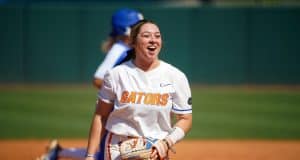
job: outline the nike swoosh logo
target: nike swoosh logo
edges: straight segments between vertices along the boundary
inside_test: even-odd
[[[170,83],[165,83],[167,84],[163,83],[160,83],[160,87],[165,87],[173,84]]]

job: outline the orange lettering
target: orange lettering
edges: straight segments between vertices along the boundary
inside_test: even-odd
[[[153,105],[159,105],[161,94],[157,93],[152,95],[155,97],[153,97],[154,101]]]
[[[120,103],[128,103],[141,104],[143,101],[143,104],[149,105],[166,106],[168,102],[169,96],[169,94],[167,93],[163,94],[155,93],[151,93],[137,92],[133,92],[123,91],[120,101]]]
[[[151,94],[150,93],[146,93],[145,96],[144,100],[144,104],[150,104],[151,100]]]
[[[155,96],[155,94],[151,93],[148,95],[150,95],[149,102],[151,105],[155,105],[155,99],[156,101]]]
[[[166,105],[168,101],[169,95],[170,94],[166,93],[162,95],[161,94],[161,98],[160,105],[165,106]]]
[[[143,92],[138,92],[137,95],[138,96],[137,101],[136,103],[139,104],[141,104],[142,99],[145,95],[145,93]]]
[[[123,91],[120,101],[122,103],[129,103],[127,102],[129,93],[128,91]]]
[[[131,103],[135,103],[136,101],[136,92],[131,92],[128,98],[128,102]]]

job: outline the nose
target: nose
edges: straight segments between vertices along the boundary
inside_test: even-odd
[[[150,39],[150,42],[154,43],[152,42],[154,42],[154,38],[152,36]]]
[[[150,38],[150,42],[153,42],[157,39],[153,33]]]

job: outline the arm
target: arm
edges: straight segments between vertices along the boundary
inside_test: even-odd
[[[175,144],[184,138],[185,136],[190,130],[192,126],[192,103],[190,86],[186,77],[182,72],[175,71],[174,75],[177,75],[178,77],[174,79],[174,86],[175,92],[170,95],[173,97],[172,114],[171,112],[172,116],[174,119],[172,127],[173,127],[172,130],[163,140],[159,141],[155,144],[155,148],[160,158],[165,158],[168,154],[168,150],[172,150],[175,154],[175,150],[171,147]],[[152,156],[153,158],[153,153]]]
[[[192,126],[192,113],[188,113],[190,114],[174,114],[175,119],[175,123],[173,126],[173,130],[169,135],[165,137],[165,142],[167,143],[168,149],[172,149],[172,146],[184,138],[185,136],[190,130]]]
[[[101,89],[101,88],[103,81],[103,80],[98,78],[94,78],[93,83],[93,84],[97,89]]]
[[[192,114],[176,114],[175,116],[176,120],[173,131],[167,136],[162,140],[157,141],[154,145],[155,151],[154,149],[151,155],[151,159],[156,159],[157,156],[161,158],[159,159],[164,159],[168,154],[168,150],[170,149],[174,154],[175,152],[175,151],[172,146],[184,138],[184,136],[188,133],[192,126]]]
[[[94,78],[93,83],[96,88],[100,89],[102,84],[103,79],[106,72],[110,70],[118,64],[120,60],[124,59],[126,57],[127,53],[126,51],[128,50],[127,46],[123,45],[120,44],[122,43],[115,43],[112,48],[109,50],[104,59],[98,67],[95,73],[94,74]]]
[[[188,133],[192,126],[192,114],[177,114],[175,115],[176,121],[176,122],[174,126],[175,127],[180,127],[185,133],[186,134]]]
[[[172,144],[169,145],[172,145],[183,139],[186,134],[188,133],[192,126],[192,98],[190,87],[187,79],[185,75],[181,72],[178,79],[176,79],[176,83],[175,88],[176,91],[174,95],[174,106],[173,114],[175,119],[173,127],[173,131],[165,138]]]
[[[93,118],[90,130],[89,138],[88,140],[87,155],[95,155],[96,151],[97,152],[99,144],[100,144],[101,136],[102,138],[104,131],[105,133],[105,127],[106,121],[108,117],[111,110],[112,110],[113,104],[106,103],[100,100],[98,100],[97,106]],[[92,160],[95,158],[92,156],[90,157],[86,157],[86,160]]]

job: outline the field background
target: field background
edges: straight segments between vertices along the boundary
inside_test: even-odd
[[[91,85],[93,74],[105,55],[101,53],[99,47],[110,31],[109,19],[114,11],[122,7],[134,8],[142,12],[147,19],[151,19],[159,24],[163,37],[163,48],[160,54],[161,58],[182,70],[187,76],[191,83],[193,99],[193,126],[191,131],[182,142],[175,146],[178,152],[170,159],[186,160],[300,160],[300,47],[299,43],[300,31],[300,3],[293,0],[204,0],[143,0],[137,1],[125,0],[0,0],[0,120],[2,126],[0,130],[0,160],[31,160],[44,152],[50,139],[58,139],[64,147],[85,147],[89,128],[98,92]]]
[[[193,105],[193,129],[187,136],[188,139],[288,139],[300,139],[300,94],[299,89],[276,87],[230,87],[207,87],[192,85]],[[96,89],[89,85],[28,85],[24,86],[20,85],[10,85],[6,86],[2,86],[0,92],[0,119],[5,129],[1,130],[0,139],[19,138],[21,139],[26,138],[83,138],[87,136],[90,122],[94,108],[97,95]]]
[[[273,86],[269,87],[249,86],[206,86],[192,85],[193,105],[193,125],[192,129],[183,142],[179,143],[176,147],[178,151],[177,155],[172,155],[172,159],[197,159],[200,157],[205,160],[263,160],[267,159],[278,160],[297,160],[300,156],[300,115],[300,92],[297,86],[290,87],[286,86]],[[91,119],[94,108],[97,93],[95,89],[89,85],[7,85],[0,87],[0,118],[3,126],[0,133],[0,159],[31,159],[45,152],[48,142],[52,139],[58,139],[64,147],[85,147]],[[17,151],[20,154],[12,154]]]

